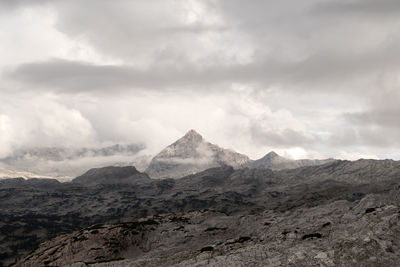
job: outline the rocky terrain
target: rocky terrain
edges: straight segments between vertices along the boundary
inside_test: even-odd
[[[392,193],[395,199],[390,199],[370,194],[358,201],[352,202],[341,200],[311,208],[301,208],[291,211],[281,212],[274,210],[266,210],[257,214],[241,215],[231,215],[210,210],[189,212],[181,216],[157,216],[137,221],[112,225],[99,224],[82,230],[60,236],[53,240],[45,243],[34,253],[23,260],[16,266],[60,266],[64,265],[73,266],[384,266],[398,266],[400,242],[398,236],[400,232],[398,196],[398,190]]]
[[[177,179],[154,180],[133,168],[112,167],[92,170],[70,183],[63,183],[50,179],[8,179],[0,181],[0,262],[5,266],[18,262],[17,266],[60,266],[68,263],[78,266],[94,265],[101,266],[256,266],[350,266],[377,266],[381,263],[391,264],[396,263],[399,238],[398,229],[400,174],[400,163],[396,161],[360,160],[355,162],[337,161],[323,165],[281,170],[259,169],[235,169],[229,166],[212,168],[196,174]]]

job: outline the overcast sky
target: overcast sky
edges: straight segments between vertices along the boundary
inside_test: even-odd
[[[255,159],[273,150],[283,155],[299,158],[400,158],[400,0],[304,0],[300,1],[278,0],[118,0],[0,0],[0,156],[6,156],[15,149],[28,146],[97,146],[115,143],[144,143],[150,153],[155,153],[193,128],[210,141],[246,154]]]

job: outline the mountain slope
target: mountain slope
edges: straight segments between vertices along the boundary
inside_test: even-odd
[[[192,129],[180,139],[163,150],[153,158],[145,172],[149,174],[151,178],[179,178],[205,170],[210,168],[227,165],[235,167],[245,164],[251,160],[246,156],[230,150],[221,148],[204,140],[202,136]]]
[[[274,170],[291,169],[308,166],[315,166],[333,162],[336,160],[332,159],[325,159],[321,160],[307,159],[294,160],[282,157],[273,151],[261,158],[257,160],[251,161],[241,167],[256,168],[261,168],[266,169],[266,168]]]
[[[91,186],[103,184],[103,185],[110,184],[137,184],[145,182],[149,182],[151,180],[147,174],[137,171],[135,167],[131,166],[124,167],[110,167],[98,168],[92,169],[80,176],[72,180],[72,182],[87,186]]]

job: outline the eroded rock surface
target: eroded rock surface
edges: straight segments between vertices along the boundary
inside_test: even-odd
[[[133,222],[141,218],[154,219],[158,224],[144,230],[156,240],[164,236],[158,230],[168,226],[163,218],[170,216],[187,217],[192,224],[184,223],[173,228],[183,227],[192,229],[190,235],[194,235],[193,244],[185,239],[173,239],[180,231],[174,231],[166,250],[171,246],[177,248],[173,255],[183,253],[174,264],[201,265],[208,258],[218,265],[225,257],[227,262],[236,258],[251,259],[250,255],[259,255],[258,248],[268,252],[267,259],[275,261],[267,264],[289,263],[289,259],[299,249],[308,253],[308,248],[317,253],[306,254],[304,262],[321,262],[315,259],[334,259],[341,264],[351,260],[358,255],[374,255],[367,263],[374,267],[373,257],[391,260],[391,247],[384,247],[384,254],[379,254],[383,247],[382,242],[391,242],[397,247],[397,209],[399,205],[400,163],[395,161],[382,161],[360,160],[355,162],[339,161],[319,166],[306,167],[290,170],[273,171],[266,169],[235,169],[231,167],[212,168],[197,174],[178,179],[151,180],[147,179],[134,184],[114,183],[89,186],[76,183],[61,183],[55,180],[40,180],[9,179],[0,181],[0,264],[7,266],[20,260],[39,247],[40,243],[53,239],[72,232],[98,224],[105,224],[112,228],[117,224]],[[97,264],[104,260],[114,260],[120,257],[127,259],[134,264],[157,264],[155,260],[161,252],[151,246],[143,254],[130,256],[105,252],[105,259],[93,259]],[[376,248],[377,254],[365,253],[359,240],[364,240],[368,232],[381,246]],[[207,218],[210,222],[207,227],[215,230],[201,232],[201,223],[195,223],[195,216]],[[217,244],[221,241],[239,243],[238,248]],[[92,181],[104,179],[104,172],[90,177]],[[328,251],[328,244],[331,249],[336,248],[334,255],[344,255],[342,261]],[[213,210],[199,215],[194,215],[206,209]],[[328,235],[323,231],[332,228],[332,233]],[[294,266],[304,264],[297,259]],[[302,248],[303,244],[315,244],[309,247]],[[361,256],[358,256],[356,263],[361,262]],[[214,235],[220,239],[214,242]],[[281,245],[281,249],[272,249]],[[316,250],[320,246],[325,250]]]
[[[368,195],[359,201],[351,202],[342,200],[311,208],[301,208],[291,211],[281,212],[268,209],[253,215],[229,215],[214,211],[202,211],[190,212],[179,215],[157,216],[129,223],[110,225],[96,225],[74,233],[61,236],[44,244],[35,252],[21,261],[17,266],[64,266],[178,266],[351,266],[396,266],[399,262],[400,252],[400,240],[399,207],[388,198],[375,195]],[[397,190],[391,194],[399,195]]]

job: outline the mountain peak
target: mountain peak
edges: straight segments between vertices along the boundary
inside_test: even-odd
[[[197,132],[193,129],[189,130],[181,139],[182,139],[194,142],[201,142],[203,139],[203,137]]]
[[[264,156],[266,157],[264,158],[272,158],[279,157],[279,156],[276,152],[272,151],[270,152]]]
[[[214,144],[208,142],[198,133],[192,129],[186,133],[183,137],[178,140],[164,149],[152,159],[149,166],[145,171],[153,178],[179,178],[191,174],[206,170],[206,169],[228,165],[233,167],[242,165],[250,160],[248,157],[230,150],[221,148]]]
[[[262,162],[262,164],[272,164],[272,162],[281,161],[287,161],[287,159],[280,156],[276,153],[276,152],[272,151],[270,152],[260,159],[256,161]]]

